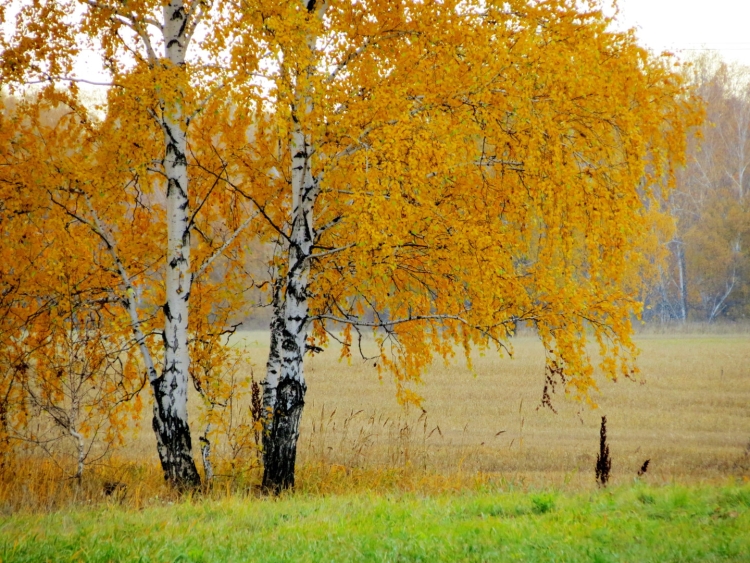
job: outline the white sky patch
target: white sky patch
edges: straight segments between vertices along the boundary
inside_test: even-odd
[[[657,53],[667,50],[674,53],[683,59],[688,59],[705,50],[717,53],[726,61],[750,66],[750,0],[618,0],[620,29],[635,28],[640,43]]]
[[[685,60],[707,50],[717,54],[728,62],[734,62],[750,66],[750,0],[619,0],[618,29],[635,28],[640,43],[658,54],[665,50],[672,52]],[[97,82],[106,82],[110,78],[103,69],[99,55],[88,47],[84,49],[76,64],[74,73],[76,77]],[[12,33],[12,22],[14,13],[25,0],[11,0],[8,6],[8,20],[1,30],[7,34]],[[103,100],[106,88],[82,84],[80,88],[99,102]],[[611,5],[611,0],[602,0],[605,6]]]

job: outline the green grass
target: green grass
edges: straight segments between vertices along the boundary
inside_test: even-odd
[[[419,497],[413,494],[328,496],[289,495],[280,499],[232,498],[222,501],[191,501],[137,511],[105,506],[92,510],[70,510],[48,514],[19,514],[0,520],[0,558],[4,561],[417,561],[670,562],[750,561],[750,485],[674,487],[656,488],[636,485],[572,494],[552,490],[531,492],[491,490]]]

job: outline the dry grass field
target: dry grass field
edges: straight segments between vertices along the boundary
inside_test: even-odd
[[[387,489],[441,491],[481,486],[489,481],[521,489],[560,488],[580,491],[595,487],[594,466],[598,450],[601,415],[607,415],[612,460],[612,481],[615,485],[633,482],[642,463],[650,458],[649,472],[640,479],[650,484],[745,481],[750,477],[750,334],[642,334],[636,339],[642,351],[639,361],[643,381],[602,381],[594,398],[599,408],[593,409],[556,394],[552,401],[558,413],[539,407],[544,378],[542,345],[531,335],[514,339],[514,358],[498,358],[496,354],[475,355],[471,372],[459,355],[451,365],[433,364],[417,389],[424,398],[423,409],[400,407],[395,398],[394,384],[385,377],[381,381],[371,363],[341,361],[335,347],[306,361],[308,392],[300,439],[298,491],[321,493]],[[157,464],[154,440],[145,408],[143,420],[128,444],[105,463],[90,469],[81,487],[72,487],[54,464],[41,458],[20,460],[4,468],[0,488],[0,510],[12,511],[21,507],[53,509],[69,502],[97,502],[107,481],[123,483],[121,496],[133,507],[166,500],[173,494],[163,484]],[[219,464],[213,495],[252,491],[259,478],[255,455],[246,455],[244,463],[229,470]],[[248,349],[257,380],[264,370],[268,334],[253,332],[239,335],[235,343]]]
[[[557,413],[539,407],[544,379],[544,358],[540,343],[532,336],[515,339],[513,360],[489,355],[473,357],[474,371],[470,372],[459,358],[453,365],[436,364],[428,372],[421,387],[424,411],[405,411],[395,403],[393,387],[387,380],[380,382],[371,365],[339,363],[334,350],[315,357],[308,363],[308,402],[302,430],[302,463],[323,463],[347,468],[409,466],[436,473],[482,473],[529,485],[591,486],[598,444],[601,415],[607,415],[614,483],[632,481],[644,460],[651,460],[646,478],[653,482],[688,482],[750,476],[750,337],[746,335],[644,335],[640,337],[642,381],[601,381],[595,410],[557,394],[553,400]]]

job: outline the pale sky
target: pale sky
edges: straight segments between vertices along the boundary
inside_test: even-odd
[[[664,50],[675,52],[682,57],[687,57],[701,49],[715,50],[728,62],[738,62],[750,66],[750,0],[619,0],[620,14],[619,19],[624,28],[635,27],[641,44],[657,52]]]
[[[687,58],[706,48],[716,52],[729,62],[737,62],[750,66],[750,0],[618,0],[620,11],[618,19],[620,29],[636,28],[640,43],[658,53],[666,49],[683,58]],[[106,80],[97,57],[83,57],[76,66],[76,75],[92,80]],[[21,3],[25,0],[13,0],[10,5]],[[610,5],[612,0],[602,0],[604,5]],[[11,31],[7,23],[5,32]]]

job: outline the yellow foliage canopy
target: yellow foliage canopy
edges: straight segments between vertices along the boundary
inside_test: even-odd
[[[632,33],[614,33],[596,1],[313,2],[230,1],[184,2],[188,25],[203,26],[204,33],[184,65],[174,66],[156,52],[158,44],[148,30],[158,27],[161,1],[132,0],[127,3],[84,2],[85,16],[73,26],[38,26],[27,41],[6,45],[2,69],[7,77],[58,77],[70,70],[79,30],[98,40],[116,87],[110,90],[104,123],[89,124],[97,147],[82,152],[64,174],[86,192],[114,233],[129,269],[156,280],[164,242],[161,182],[150,166],[163,149],[153,113],[169,99],[189,121],[190,209],[196,209],[193,260],[199,265],[223,247],[237,276],[190,302],[200,318],[235,305],[243,254],[231,234],[253,216],[242,236],[275,243],[271,281],[288,275],[292,230],[303,193],[293,192],[294,133],[311,142],[308,163],[317,191],[306,219],[313,241],[307,290],[311,345],[324,343],[343,326],[371,328],[379,345],[378,366],[394,373],[403,400],[414,398],[403,384],[416,379],[435,355],[450,357],[455,346],[506,346],[518,322],[533,323],[546,347],[549,382],[562,375],[569,392],[583,399],[594,386],[593,366],[585,346],[589,333],[600,343],[602,369],[611,376],[634,374],[631,317],[639,315],[638,291],[652,264],[647,251],[653,243],[653,185],[668,191],[675,166],[682,162],[686,129],[698,122],[698,113],[669,59],[654,58],[636,44]],[[147,319],[154,319],[164,288],[153,281],[142,285]],[[74,2],[39,2],[56,22],[69,19]],[[346,348],[352,346],[352,330],[343,332]],[[80,194],[69,192],[68,211]]]

